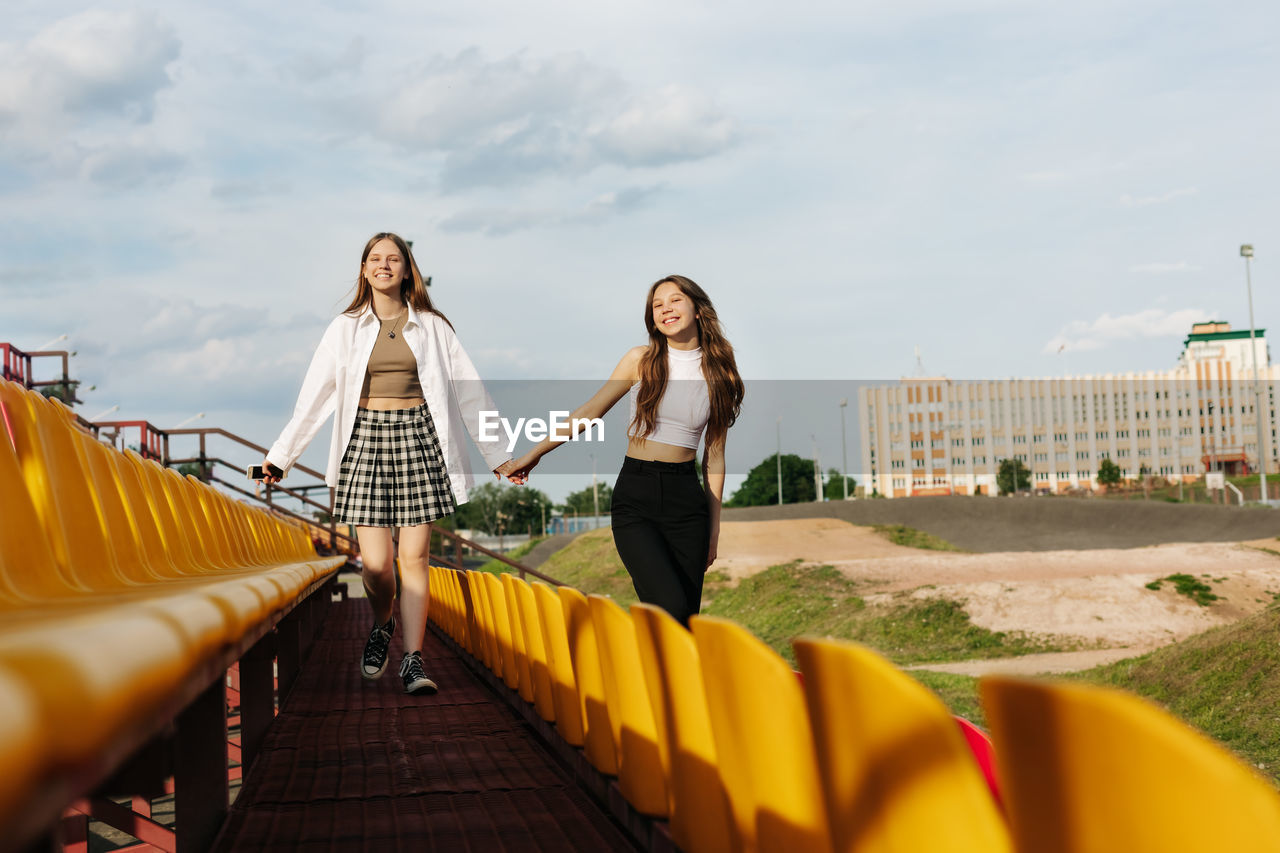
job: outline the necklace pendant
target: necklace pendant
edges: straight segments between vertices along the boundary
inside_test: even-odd
[[[389,332],[388,334],[388,338],[393,339],[397,336],[396,335],[395,332]]]

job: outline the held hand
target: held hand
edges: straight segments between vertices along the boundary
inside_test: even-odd
[[[538,464],[540,457],[529,453],[511,462],[511,470],[507,472],[508,479],[513,483],[518,484],[523,484],[527,482],[533,468]]]
[[[264,475],[262,481],[264,484],[272,484],[279,483],[282,478],[275,476],[270,472],[277,469],[268,460],[264,458],[262,465]]]
[[[516,463],[512,460],[508,460],[493,470],[496,478],[500,481],[503,476],[507,476],[513,483],[522,484],[523,480],[517,480],[510,475],[514,468]]]

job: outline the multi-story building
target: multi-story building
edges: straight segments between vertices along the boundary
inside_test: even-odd
[[[888,497],[948,494],[996,494],[996,470],[1003,459],[1018,458],[1030,469],[1033,489],[1057,492],[1097,488],[1097,473],[1103,458],[1116,462],[1127,480],[1149,475],[1172,480],[1193,480],[1214,469],[1240,475],[1257,469],[1259,459],[1254,364],[1255,357],[1265,404],[1263,430],[1268,472],[1276,473],[1275,385],[1280,373],[1271,366],[1263,330],[1256,330],[1251,352],[1250,331],[1232,331],[1229,324],[1217,321],[1194,324],[1176,366],[1168,371],[1080,377],[995,380],[953,380],[943,377],[906,377],[896,384],[861,387],[859,394],[862,465],[869,487]]]

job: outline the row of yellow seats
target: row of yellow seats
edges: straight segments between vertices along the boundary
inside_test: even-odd
[[[1004,824],[960,732],[945,708],[929,693],[866,649],[830,642],[808,642],[813,668],[825,666],[888,682],[899,689],[887,704],[883,695],[872,706],[888,723],[899,722],[930,758],[928,783],[906,784],[921,768],[882,760],[876,750],[899,740],[895,734],[877,745],[848,737],[849,697],[818,685],[845,686],[833,677],[808,678],[804,687],[781,658],[733,622],[705,617],[694,619],[692,634],[659,608],[635,604],[629,615],[608,598],[503,576],[439,569],[435,580],[439,622],[445,630],[522,696],[602,773],[616,775],[624,797],[639,812],[668,820],[673,841],[685,851],[826,850],[997,850],[1008,846]],[[845,839],[847,821],[829,822],[824,794],[840,791],[839,775],[860,772],[863,790],[888,786],[896,792],[884,802],[863,796],[855,834]],[[816,708],[839,709],[826,725],[811,726],[804,690]],[[940,823],[950,826],[946,839],[935,838]],[[821,754],[839,758],[827,767],[818,760]]]
[[[950,713],[934,695],[870,649],[832,640],[799,639],[793,644],[804,676],[803,685],[780,657],[739,625],[698,615],[687,632],[659,608],[635,604],[629,617],[609,599],[504,576],[439,569],[435,581],[442,604],[436,617],[448,633],[521,695],[601,772],[617,775],[623,795],[640,812],[669,819],[672,838],[685,851],[1085,851],[1270,850],[1280,848],[1280,800],[1272,787],[1207,739],[1139,699],[1117,691],[1020,679],[988,678],[982,684],[1004,785],[1007,814],[994,801]]]
[[[304,530],[230,499],[205,484],[99,442],[76,426],[69,409],[13,383],[0,379],[0,669],[0,829],[21,821],[24,814],[44,814],[80,793],[79,782],[119,763],[156,724],[156,715],[172,715],[175,692],[264,620],[288,608],[305,590],[341,565],[342,558],[318,559]]]

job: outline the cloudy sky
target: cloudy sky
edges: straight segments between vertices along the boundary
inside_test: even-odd
[[[108,408],[167,427],[204,410],[206,421],[269,443],[287,418],[307,360],[327,320],[346,303],[366,237],[390,229],[411,238],[434,293],[486,378],[602,380],[628,346],[641,342],[645,287],[671,271],[697,279],[713,298],[749,379],[891,380],[916,371],[916,347],[927,372],[965,378],[1120,372],[1171,367],[1191,321],[1213,318],[1248,325],[1241,242],[1257,245],[1253,277],[1257,325],[1270,327],[1280,316],[1280,219],[1278,7],[1271,3],[1129,2],[1042,4],[989,0],[708,4],[704,2],[411,4],[85,3],[9,0],[0,42],[0,339],[31,349],[66,333],[89,416]],[[834,401],[817,433],[789,411],[783,450],[839,454]],[[324,439],[307,458],[322,465]]]

